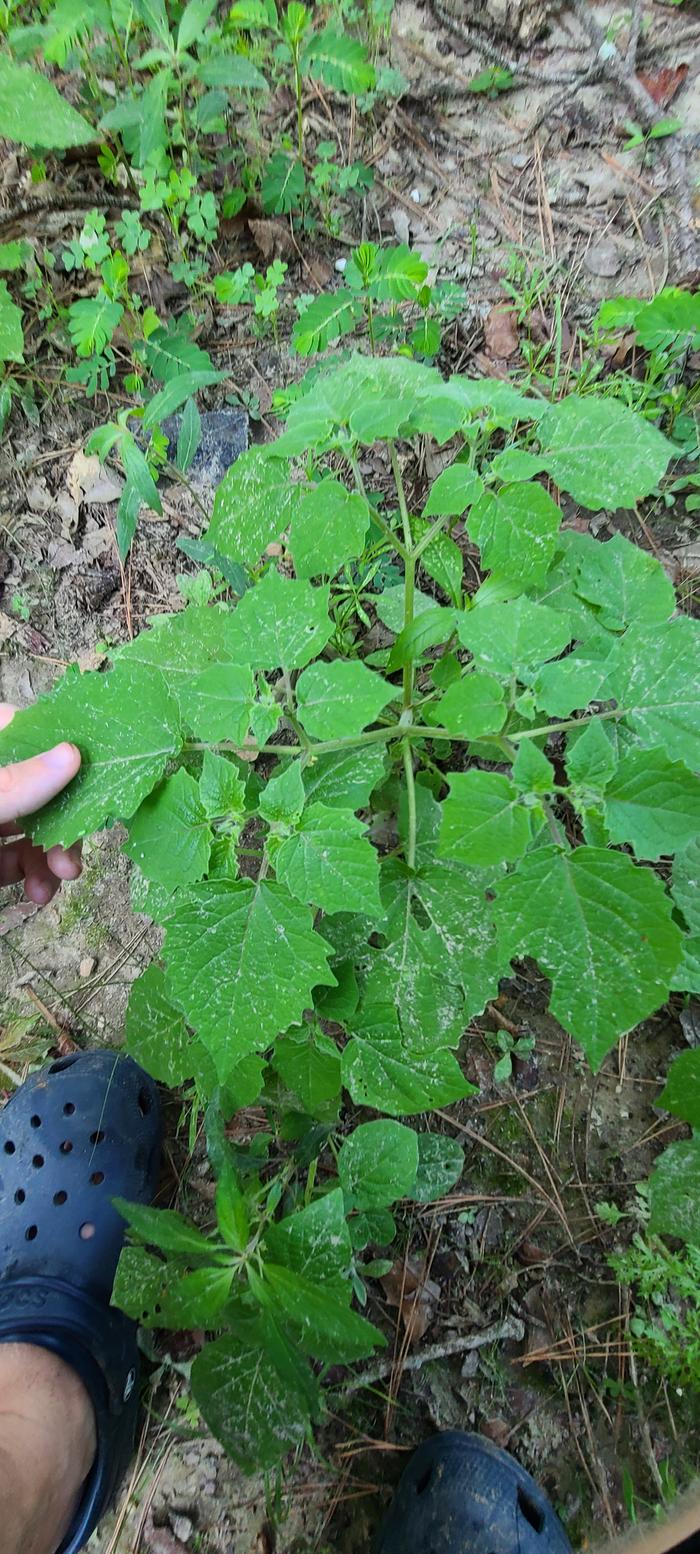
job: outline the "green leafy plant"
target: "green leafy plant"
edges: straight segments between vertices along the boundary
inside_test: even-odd
[[[592,511],[635,504],[659,484],[674,449],[656,428],[614,400],[570,396],[551,406],[496,380],[448,379],[411,359],[355,357],[306,383],[277,442],[244,454],[222,480],[201,547],[244,575],[237,602],[229,604],[208,581],[181,612],[163,617],[116,652],[108,673],[70,671],[0,734],[0,760],[20,760],[66,737],[79,743],[84,760],[75,783],[26,823],[38,845],[68,844],[115,819],[125,822],[135,906],[165,928],[162,959],[133,984],[126,1045],[152,1073],[206,1107],[210,1154],[217,1177],[216,1224],[210,1236],[171,1213],[123,1206],[135,1244],[124,1252],[115,1298],[149,1326],[198,1327],[216,1335],[193,1364],[193,1392],[203,1416],[245,1468],[270,1464],[305,1437],[320,1412],[323,1367],[361,1357],[382,1341],[379,1329],[351,1306],[395,1232],[390,1208],[400,1198],[438,1196],[457,1179],[461,1158],[452,1141],[400,1122],[470,1095],[457,1054],[465,1030],[521,956],[531,957],[551,984],[550,1009],[597,1069],[616,1040],[697,975],[692,881],[700,822],[698,623],[677,613],[673,587],[658,562],[618,535],[606,544],[565,529],[553,488]],[[385,633],[376,653],[332,613],[343,577],[381,542],[386,556],[362,596]],[[683,1160],[651,1187],[651,1224],[674,1203],[676,1235],[697,1160],[682,1143]],[[226,1142],[223,1125],[237,1107],[259,1102],[266,1122],[245,1149]],[[394,492],[377,498],[362,483],[362,448],[383,443]],[[463,588],[463,525],[487,575],[472,597]],[[427,490],[416,454],[426,439],[452,456]],[[342,1093],[385,1116],[348,1131]],[[373,841],[372,816],[394,817],[389,840]],[[168,387],[178,397],[194,370],[179,363]],[[128,428],[117,422],[109,434],[133,460]],[[144,411],[143,427],[156,426],[162,403]],[[676,854],[672,877],[653,865]]]
[[[624,127],[629,135],[622,148],[624,152],[641,146],[644,148],[644,160],[647,160],[652,150],[653,142],[677,133],[683,126],[683,121],[676,117],[661,119],[646,129],[630,120],[625,122]]]
[[[532,1054],[535,1044],[534,1037],[526,1036],[516,1037],[504,1029],[500,1029],[496,1032],[489,1034],[487,1038],[491,1046],[500,1054],[494,1066],[493,1076],[495,1084],[503,1083],[511,1079],[513,1072],[513,1058],[527,1058]]]
[[[344,270],[344,286],[332,293],[324,293],[313,299],[299,315],[292,332],[292,346],[301,355],[319,354],[345,336],[366,329],[371,354],[381,341],[396,344],[407,352],[430,358],[437,354],[441,343],[441,320],[454,317],[463,310],[466,299],[464,289],[452,283],[427,285],[429,265],[405,243],[381,249],[371,243],[363,243],[353,253]]]
[[[700,1246],[688,1245],[673,1253],[659,1237],[635,1233],[631,1246],[625,1252],[611,1255],[608,1260],[620,1284],[631,1287],[634,1294],[635,1311],[630,1320],[630,1333],[635,1349],[644,1363],[658,1372],[670,1385],[695,1392],[700,1391]]]

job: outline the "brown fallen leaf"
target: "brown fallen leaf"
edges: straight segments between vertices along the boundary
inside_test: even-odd
[[[513,309],[508,305],[496,304],[490,311],[484,323],[485,352],[493,359],[508,359],[517,353],[519,346],[519,335]]]
[[[248,222],[249,230],[258,249],[265,261],[277,259],[288,261],[295,259],[295,246],[287,223],[278,219],[250,218]]]
[[[408,1257],[405,1261],[398,1260],[380,1281],[389,1305],[399,1307],[407,1342],[412,1345],[423,1337],[434,1318],[441,1293],[441,1286],[427,1275],[425,1265],[421,1259]]]
[[[676,67],[662,67],[653,73],[638,72],[638,79],[655,102],[662,108],[666,108],[673,100],[686,78],[689,67],[686,62]]]

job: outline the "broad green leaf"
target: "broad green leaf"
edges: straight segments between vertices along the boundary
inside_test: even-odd
[[[215,371],[212,359],[188,334],[179,329],[167,329],[161,326],[150,335],[145,348],[147,365],[154,377],[164,383],[181,377],[190,371]]]
[[[343,1193],[340,1187],[336,1186],[323,1195],[284,1219],[270,1225],[265,1234],[265,1250],[273,1260],[320,1284],[337,1284],[338,1278],[346,1275],[352,1259],[352,1245],[346,1220]],[[345,1298],[349,1304],[351,1291],[348,1283]]]
[[[349,492],[337,480],[326,478],[312,490],[307,490],[293,522],[290,546],[296,573],[299,578],[308,578],[322,574],[333,577],[348,560],[357,558],[363,551],[371,513],[366,502],[357,492]]]
[[[303,164],[281,151],[273,154],[268,163],[262,180],[261,193],[263,208],[267,214],[286,214],[298,208],[303,199],[306,185],[306,180]]]
[[[670,760],[663,749],[649,750],[630,750],[622,759],[606,788],[604,802],[606,823],[612,843],[630,843],[637,857],[653,861],[684,847],[700,834],[700,781],[680,762]]]
[[[124,845],[124,852],[137,863],[144,876],[168,888],[175,888],[203,878],[208,866],[212,836],[197,781],[182,768],[157,787],[143,802],[130,822],[128,839]]]
[[[645,745],[663,747],[672,759],[684,761],[692,769],[700,768],[700,623],[685,616],[660,625],[637,630],[630,628],[617,646],[611,660],[606,692],[615,698],[627,722]]]
[[[493,912],[489,899],[496,874],[464,869],[463,865],[435,858],[411,881],[411,887],[443,948],[445,972],[460,983],[465,997],[465,1016],[481,1013],[489,999],[497,997],[500,976],[507,971],[507,959],[497,944]],[[439,813],[443,806],[436,806]]]
[[[484,489],[482,481],[475,471],[466,463],[457,462],[445,469],[436,479],[431,488],[423,512],[423,518],[443,516],[459,516],[481,498]]]
[[[394,1116],[414,1115],[435,1107],[443,1107],[474,1093],[474,1088],[465,1079],[454,1055],[443,1047],[421,1055],[406,1048],[400,1037],[381,1030],[354,1033],[342,1052],[342,1081],[356,1105],[369,1106]]]
[[[649,1229],[654,1234],[676,1237],[695,1246],[700,1246],[700,1136],[696,1133],[692,1138],[671,1144],[661,1155],[657,1161],[649,1181],[650,1218]]]
[[[275,772],[266,785],[259,799],[259,812],[263,818],[272,824],[295,824],[301,816],[305,802],[301,763],[297,760],[291,762]]]
[[[418,1167],[418,1148],[416,1135],[413,1130],[393,1120],[380,1120],[358,1125],[341,1146],[337,1160],[338,1174],[345,1196],[347,1206],[360,1210],[384,1207],[411,1193]]]
[[[651,492],[665,474],[674,446],[647,420],[611,397],[570,395],[546,409],[539,428],[543,462],[551,478],[578,502],[590,509],[630,507]]]
[[[212,1259],[212,1243],[205,1235],[176,1211],[169,1209],[158,1209],[136,1202],[129,1202],[116,1195],[112,1201],[128,1225],[130,1233],[146,1244],[154,1246],[163,1251],[188,1257]]]
[[[532,955],[552,982],[551,1012],[582,1045],[595,1072],[617,1037],[654,1012],[667,996],[680,954],[681,934],[671,919],[671,906],[660,880],[648,869],[637,866],[627,855],[594,847],[579,847],[569,854],[549,845],[529,854],[513,873],[496,885],[496,919],[504,950],[510,957]]]
[[[361,300],[349,290],[342,288],[332,293],[319,295],[309,304],[295,321],[292,331],[292,346],[299,355],[306,356],[326,350],[329,344],[351,332],[359,321],[363,312]],[[328,430],[333,418],[329,418]]]
[[[33,247],[27,240],[22,239],[0,244],[0,271],[12,272],[22,268],[33,256]]]
[[[442,855],[476,867],[518,859],[524,854],[531,838],[531,812],[523,806],[521,794],[508,778],[497,772],[472,769],[467,772],[445,774],[451,791],[442,806],[442,823],[440,837],[440,851]]]
[[[298,714],[303,727],[310,736],[322,741],[359,734],[369,724],[375,722],[380,712],[397,694],[396,689],[358,660],[337,660],[331,662],[319,661],[304,670],[300,676],[296,688]]]
[[[67,316],[68,328],[77,356],[86,357],[100,354],[112,338],[124,312],[122,303],[110,300],[103,292],[96,297],[82,299],[70,304]]]
[[[371,1243],[384,1247],[388,1246],[396,1234],[396,1225],[393,1217],[387,1209],[375,1209],[353,1215],[349,1222],[349,1227],[353,1248],[361,1251]]]
[[[295,1093],[310,1116],[326,1116],[328,1105],[339,1097],[341,1088],[341,1057],[335,1043],[316,1026],[304,1026],[300,1032],[292,1031],[275,1043],[273,1063],[284,1084]]]
[[[272,670],[281,667],[289,670],[302,668],[321,652],[332,635],[333,627],[328,614],[329,600],[329,586],[312,586],[309,582],[285,577],[272,567],[256,586],[248,589],[236,608],[233,616],[231,656],[235,661],[251,664],[255,669]]]
[[[675,595],[672,582],[657,559],[630,542],[619,532],[606,543],[591,539],[589,545],[581,547],[576,579],[576,591],[590,604],[596,607],[600,624],[611,630],[620,630],[627,625],[655,624],[666,621],[675,609]]]
[[[283,842],[273,861],[277,877],[299,901],[313,903],[327,913],[346,911],[362,911],[369,915],[381,915],[378,887],[378,854],[367,838],[364,825],[350,810],[333,808],[317,802],[305,809],[294,834]]]
[[[256,566],[266,548],[287,528],[298,510],[304,488],[291,482],[288,462],[270,456],[265,448],[253,448],[239,457],[226,473],[216,492],[211,522],[205,536],[222,554],[249,567]]]
[[[659,1096],[655,1104],[690,1124],[694,1128],[700,1128],[700,1049],[696,1048],[682,1053],[676,1057],[670,1067],[665,1087]]]
[[[236,1330],[206,1345],[195,1359],[191,1375],[192,1394],[209,1428],[244,1472],[252,1474],[275,1466],[288,1450],[301,1447],[309,1434],[310,1420],[319,1410],[318,1387],[309,1369],[265,1313],[257,1319],[237,1324]]]
[[[375,84],[375,69],[369,59],[364,45],[347,33],[329,25],[313,35],[302,56],[302,69],[316,79],[320,80],[333,89],[349,94],[369,92]]]
[[[463,557],[459,546],[449,535],[439,532],[419,557],[419,563],[424,572],[446,593],[452,604],[459,605],[461,601],[463,574]],[[430,522],[422,518],[412,518],[412,528],[414,543],[420,541],[431,528]]]
[[[678,991],[694,993],[700,995],[700,933],[683,938],[681,952],[681,958],[673,980],[673,988]]]
[[[681,910],[691,933],[700,934],[700,840],[693,840],[674,860],[672,870],[672,891],[674,899]]]
[[[41,847],[68,846],[115,819],[129,819],[162,775],[169,758],[180,751],[182,740],[178,711],[158,672],[124,662],[107,674],[67,672],[54,690],[17,715],[0,735],[0,764],[21,760],[44,751],[65,740],[74,742],[81,751],[81,769],[68,788],[26,821],[26,830]]]
[[[217,741],[227,739],[240,746],[244,743],[250,725],[251,707],[256,693],[251,669],[244,665],[225,663],[213,663],[192,677],[187,691],[181,695],[183,715],[188,726],[197,739]]]
[[[233,1277],[233,1267],[204,1267],[185,1274],[177,1264],[167,1264],[141,1247],[127,1246],[122,1249],[115,1279],[112,1302],[144,1328],[184,1330],[216,1326],[218,1317],[229,1296]]]
[[[176,49],[179,55],[190,48],[193,43],[198,43],[202,41],[206,25],[216,7],[217,0],[189,0],[182,13],[178,29]]]
[[[130,893],[131,905],[134,912],[146,915],[159,924],[164,923],[173,906],[174,892],[145,878],[136,867],[132,867],[130,878]]]
[[[386,752],[381,743],[344,751],[332,752],[307,759],[303,767],[303,778],[307,801],[320,803],[336,808],[357,810],[366,806],[369,802],[371,792],[384,776],[386,767]]]
[[[503,727],[506,717],[505,695],[501,684],[491,675],[475,670],[449,686],[441,699],[430,707],[430,719],[446,729],[448,734],[464,736],[470,739],[477,739],[488,734],[498,734]]]
[[[387,946],[375,955],[366,981],[362,1012],[363,1025],[376,1024],[377,1012],[392,1008],[397,1012],[390,1029],[402,1031],[405,1043],[418,1053],[431,1052],[439,1048],[457,1046],[466,1023],[465,1005],[459,978],[459,967],[446,954],[443,940],[433,928],[423,929],[411,910],[410,897],[399,901],[386,930],[390,938]]]
[[[191,605],[177,614],[156,617],[150,630],[142,632],[118,651],[117,667],[124,663],[146,666],[159,671],[181,714],[188,699],[190,683],[197,673],[209,665],[235,660],[240,648],[240,634],[234,612],[226,608]]]
[[[418,1202],[430,1202],[448,1193],[461,1176],[464,1166],[464,1151],[455,1141],[441,1134],[424,1132],[417,1135],[419,1160],[417,1175],[411,1195]]]
[[[164,972],[152,963],[133,983],[130,990],[125,1023],[126,1049],[155,1079],[172,1087],[182,1084],[194,1072],[189,1051],[194,1040],[189,1034],[182,1016],[167,997]]]
[[[515,784],[522,792],[547,793],[553,791],[556,781],[554,770],[551,763],[532,739],[519,742],[512,770],[512,777]]]
[[[226,88],[236,91],[269,91],[268,82],[260,70],[244,55],[236,53],[216,53],[204,62],[198,63],[196,74],[198,80],[212,88]]]
[[[203,755],[202,771],[199,781],[199,796],[208,819],[241,818],[245,808],[245,784],[233,762],[222,755],[207,749]]]
[[[177,440],[176,455],[176,463],[179,470],[185,474],[190,467],[201,443],[202,431],[201,418],[194,399],[190,398],[186,403]]]
[[[97,140],[96,132],[84,117],[65,100],[46,76],[27,65],[19,65],[5,53],[0,58],[0,135],[9,140],[31,148],[63,149],[88,143]]]
[[[578,787],[584,787],[599,791],[604,787],[611,777],[617,764],[616,754],[602,722],[594,720],[585,727],[574,743],[569,740],[566,753],[566,770],[570,782]]]
[[[523,449],[512,446],[495,456],[491,461],[490,468],[491,472],[504,482],[521,481],[530,480],[543,471],[544,467],[541,457]]]
[[[483,566],[503,577],[516,579],[525,588],[543,581],[555,551],[556,538],[562,519],[561,510],[541,485],[532,482],[505,485],[498,494],[488,491],[474,504],[468,519],[469,534],[479,547]]]
[[[398,634],[404,625],[405,591],[404,584],[402,583],[385,589],[374,601],[376,612],[382,623],[391,631]],[[414,594],[413,607],[414,618],[435,609],[435,599],[429,595],[416,590]]]
[[[352,438],[370,447],[380,440],[411,436],[412,407],[401,398],[387,398],[379,399],[369,396],[365,402],[361,401],[351,414],[349,424]]]
[[[421,611],[407,626],[401,629],[392,648],[387,669],[392,672],[420,658],[423,653],[432,647],[445,642],[452,636],[455,628],[456,618],[454,610],[433,603],[432,608]]]
[[[411,332],[408,338],[408,343],[416,354],[431,358],[437,355],[442,342],[442,329],[437,319],[424,314]]]
[[[505,605],[497,603],[480,605],[458,616],[458,632],[463,645],[470,650],[479,666],[508,679],[514,674],[534,668],[563,651],[571,639],[571,629],[565,617],[554,610],[520,596]]]
[[[12,361],[23,362],[24,340],[22,321],[22,311],[11,298],[5,281],[0,279],[0,362]]]
[[[350,961],[335,962],[333,968],[338,987],[314,990],[314,1007],[321,1018],[345,1024],[356,1011],[359,1000],[359,990],[354,968]]]
[[[557,718],[566,718],[572,711],[587,707],[590,702],[608,699],[611,694],[607,684],[610,671],[616,660],[614,653],[615,644],[610,638],[604,643],[593,637],[559,661],[544,664],[533,681],[537,707]]]
[[[330,947],[313,929],[311,912],[293,899],[283,885],[243,880],[236,883],[213,881],[192,887],[180,900],[168,922],[164,954],[168,988],[214,1059],[222,1081],[240,1058],[253,1051],[264,1049],[279,1032],[299,1020],[312,1002],[311,989],[318,984],[333,985],[334,979],[327,966]]]
[[[371,295],[378,300],[390,301],[415,300],[418,291],[424,283],[429,273],[429,266],[418,252],[411,250],[408,244],[399,244],[380,251],[378,257],[376,273],[371,283]]]
[[[202,369],[194,369],[169,379],[163,388],[149,401],[143,416],[142,425],[147,430],[159,425],[161,421],[179,409],[182,404],[201,389],[215,384],[225,379],[225,373]]]
[[[371,1353],[373,1349],[386,1344],[385,1336],[363,1317],[348,1308],[345,1292],[351,1293],[348,1281],[318,1286],[288,1267],[266,1263],[260,1294],[273,1297],[271,1303],[280,1320],[291,1328],[304,1352],[325,1363],[350,1363]]]

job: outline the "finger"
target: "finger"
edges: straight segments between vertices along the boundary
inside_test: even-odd
[[[0,702],[0,731],[4,728],[11,722],[16,710],[15,706],[11,704]]]
[[[64,741],[45,753],[0,769],[0,822],[14,819],[18,816],[27,815],[40,808],[63,789],[78,772],[81,761],[80,751],[73,745]]]
[[[28,870],[25,876],[24,893],[27,899],[38,905],[45,905],[52,899],[59,887],[59,881],[49,872],[42,854],[41,861],[35,866]]]
[[[25,844],[21,842],[5,846],[0,849],[0,886],[8,886],[16,883],[24,878],[24,870],[22,860],[22,850]]]
[[[73,880],[79,877],[82,869],[80,843],[68,849],[57,846],[50,848],[46,855],[48,867],[53,876],[59,880]]]

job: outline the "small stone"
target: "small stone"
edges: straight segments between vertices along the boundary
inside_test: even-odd
[[[583,264],[592,275],[609,278],[618,274],[622,264],[622,259],[616,246],[610,239],[602,239],[598,242],[591,244],[583,256]]]
[[[97,959],[93,956],[87,956],[80,961],[79,968],[79,974],[80,978],[85,979],[89,978],[95,970],[97,965]]]
[[[411,200],[416,204],[421,205],[421,193],[419,189],[416,188],[411,191],[410,196]]]
[[[174,1534],[183,1544],[187,1544],[191,1538],[194,1530],[192,1521],[187,1515],[172,1515],[170,1519],[172,1530]]]
[[[201,413],[201,441],[187,474],[187,481],[197,490],[217,487],[229,467],[248,447],[248,414],[241,406]],[[178,413],[161,421],[161,430],[168,439],[168,457],[174,461],[178,436],[182,423],[182,414]]]
[[[342,274],[345,272],[347,264],[347,259],[344,257],[340,257],[335,262],[335,271]]]
[[[518,170],[522,170],[527,167],[531,159],[529,153],[523,152],[517,152],[510,158],[512,166]]]

